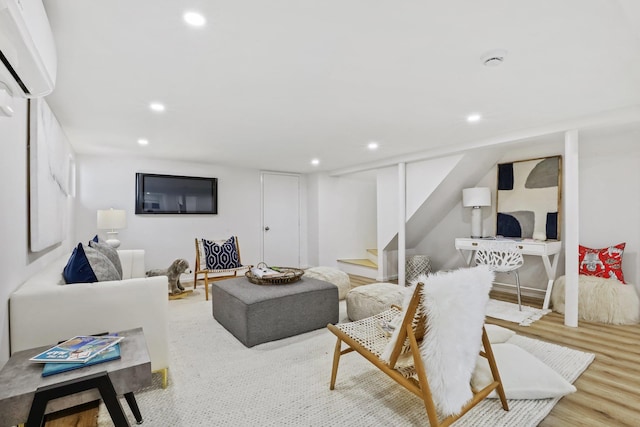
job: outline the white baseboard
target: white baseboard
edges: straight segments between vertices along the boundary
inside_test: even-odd
[[[194,273],[185,273],[180,276],[180,282],[184,284],[185,283],[189,283],[193,284],[195,275]]]
[[[540,299],[544,299],[546,291],[546,289],[540,289],[521,286],[521,295]],[[497,291],[508,293],[516,295],[517,294],[516,285],[512,284],[497,282],[493,282],[493,289]]]

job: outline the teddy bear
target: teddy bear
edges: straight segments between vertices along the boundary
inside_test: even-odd
[[[177,259],[166,269],[155,269],[146,272],[146,277],[161,276],[167,276],[168,280],[168,290],[169,294],[174,295],[180,294],[184,289],[180,282],[180,276],[184,273],[192,273],[187,260],[183,259]]]

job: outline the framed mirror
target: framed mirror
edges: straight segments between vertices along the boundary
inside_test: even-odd
[[[496,234],[500,236],[519,238],[533,238],[537,240],[560,240],[561,177],[562,157],[558,156],[549,157],[498,164],[497,191],[497,221]]]

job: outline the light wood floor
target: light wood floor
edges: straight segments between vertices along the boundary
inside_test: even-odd
[[[579,321],[579,328],[568,327],[564,325],[564,315],[552,312],[530,326],[523,327],[511,322],[488,318],[486,322],[497,324],[514,330],[519,334],[596,354],[595,360],[574,383],[578,391],[562,398],[540,425],[544,427],[569,426],[593,427],[612,426],[640,426],[640,325],[618,326]],[[516,302],[515,295],[500,293],[492,293],[493,298]],[[542,300],[524,298],[525,304],[541,308]]]
[[[99,401],[88,404],[51,414],[46,417],[45,427],[97,427],[98,407]]]
[[[585,427],[640,427],[640,325],[616,326],[580,321],[578,328],[564,326],[564,315],[553,312],[527,327],[497,319],[487,318],[487,323],[493,323],[514,330],[517,334],[596,354],[595,360],[574,383],[578,391],[562,398],[540,425],[542,427],[576,426]],[[517,301],[515,294],[492,292],[492,298],[513,302]],[[523,296],[523,303],[538,308],[542,308],[542,300]],[[361,286],[374,281],[358,276],[351,276],[353,286]]]
[[[578,426],[583,427],[635,427],[640,426],[640,326],[614,326],[580,321],[578,328],[565,327],[563,316],[554,312],[545,316],[528,327],[523,327],[514,323],[488,318],[488,322],[509,328],[521,335],[539,339],[595,354],[595,360],[574,384],[578,391],[561,399],[539,426],[544,427]],[[60,417],[53,421],[47,422],[46,427],[95,427],[97,419],[95,409],[90,409],[82,412]],[[373,282],[375,280],[351,275],[352,286],[361,286]],[[515,295],[493,292],[492,298],[515,302]],[[524,297],[523,302],[528,305],[540,308],[543,300]]]

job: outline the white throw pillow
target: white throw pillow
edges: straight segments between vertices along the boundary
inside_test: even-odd
[[[575,392],[576,388],[556,372],[534,356],[518,346],[507,343],[500,343],[492,346],[494,354],[507,399],[541,399],[558,397]],[[490,369],[487,360],[483,357],[479,357],[472,379],[472,387],[477,390],[484,388],[493,381]],[[498,398],[495,390],[487,397]]]
[[[490,324],[485,324],[484,326],[491,344],[503,343],[510,339],[514,334],[515,336],[515,331],[496,325]]]

